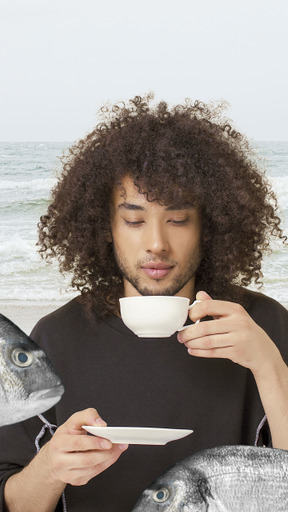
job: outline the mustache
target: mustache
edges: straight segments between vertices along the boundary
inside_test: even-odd
[[[149,256],[139,260],[138,260],[136,264],[137,268],[141,268],[144,265],[152,263],[155,264],[165,264],[170,266],[174,266],[178,265],[178,262],[174,260],[164,257],[160,259],[154,256]]]

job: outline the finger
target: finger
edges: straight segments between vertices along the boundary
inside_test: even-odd
[[[236,303],[226,301],[214,300],[203,300],[198,303],[190,310],[189,315],[192,321],[194,322],[207,316],[213,317],[216,319],[222,317],[226,317],[230,315],[240,315],[247,314],[243,307]]]
[[[189,355],[196,357],[207,358],[220,358],[233,360],[230,354],[231,347],[226,347],[216,348],[204,350],[206,349],[190,348],[188,350]]]
[[[186,342],[185,345],[187,348],[201,350],[211,350],[227,348],[232,348],[234,345],[229,334],[216,335],[208,336],[191,341]]]
[[[125,450],[123,449],[122,448],[119,452],[115,452],[114,456],[109,459],[108,459],[97,465],[96,470],[97,470],[97,474],[104,471],[105,470],[117,461],[121,454],[128,448],[128,446],[127,444]],[[124,446],[123,444],[122,446]]]
[[[68,465],[62,473],[61,479],[66,483],[77,486],[81,485],[85,485],[90,479],[98,475],[117,461],[121,454],[124,450],[117,449],[117,445],[115,445],[115,450],[111,452],[111,456],[101,462],[99,458],[96,464],[86,467],[69,467]]]
[[[177,338],[179,342],[184,343],[208,336],[220,334],[223,335],[233,331],[234,325],[226,319],[221,319],[217,320],[205,321],[200,323],[191,325],[177,334]]]
[[[89,408],[84,410],[74,413],[59,429],[63,430],[72,435],[77,434],[86,435],[87,433],[83,428],[82,430],[82,425],[88,425],[107,426],[107,423],[101,418],[96,409],[92,408]]]
[[[199,301],[206,300],[212,300],[211,296],[209,295],[204,291],[199,291],[196,295],[196,300],[201,300]]]
[[[98,450],[106,450],[112,448],[112,443],[104,437],[95,436],[87,435],[75,435],[65,434],[58,438],[57,444],[59,448],[59,451],[72,452]]]
[[[87,468],[75,469],[71,469],[67,471],[65,479],[66,483],[70,483],[70,484],[75,486],[84,485],[90,480],[104,471],[117,461],[123,451],[123,450],[115,454],[105,461],[99,463],[94,466]]]
[[[81,470],[85,468],[91,468],[95,466],[111,459],[117,459],[124,450],[121,450],[118,445],[113,445],[112,450],[100,450],[81,452],[72,452],[64,454],[62,458],[61,463],[62,467],[67,470],[72,469],[76,469]]]
[[[117,461],[121,454],[128,449],[129,445],[126,445],[123,444],[119,445],[114,445],[115,449],[112,453],[111,458],[108,458],[107,460],[100,463],[96,466],[96,469],[98,474],[103,471],[105,470]]]

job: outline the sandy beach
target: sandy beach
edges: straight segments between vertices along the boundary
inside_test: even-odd
[[[29,334],[39,319],[62,306],[64,303],[43,304],[39,305],[37,304],[21,303],[0,303],[0,313],[2,314],[11,320],[27,334]]]

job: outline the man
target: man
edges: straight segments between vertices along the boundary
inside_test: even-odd
[[[272,235],[284,239],[275,210],[275,199],[243,137],[221,119],[219,109],[214,110],[201,103],[178,106],[170,111],[164,102],[153,108],[149,104],[151,97],[136,98],[127,105],[112,107],[105,122],[71,149],[64,163],[63,174],[53,193],[53,200],[39,226],[39,239],[42,253],[59,259],[61,270],[73,272],[73,284],[81,292],[80,296],[39,322],[31,334],[52,361],[65,386],[65,393],[61,401],[43,416],[0,430],[1,454],[2,510],[26,512],[62,510],[62,503],[70,511],[129,512],[144,488],[170,465],[192,452],[217,445],[234,444],[272,443],[274,447],[288,449],[288,369],[282,357],[287,360],[288,313],[280,304],[260,294],[245,290],[246,285],[261,278],[261,259]],[[200,300],[190,311],[191,322],[202,321],[167,339],[138,339],[123,323],[119,314],[119,297],[137,295],[178,295]],[[105,421],[112,426],[139,426],[193,428],[194,434],[165,446],[112,445],[104,439],[87,435],[81,425],[105,425]]]

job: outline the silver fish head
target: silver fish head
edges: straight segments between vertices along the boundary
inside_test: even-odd
[[[202,512],[207,511],[208,500],[211,496],[209,483],[204,473],[196,469],[186,468],[185,460],[178,463],[163,474],[142,493],[132,512]]]
[[[212,448],[194,454],[171,467],[143,492],[132,512],[198,512],[202,511],[221,512],[272,512],[288,512],[288,451],[276,449],[260,447],[236,445]]]
[[[64,392],[64,388],[61,381],[45,353],[19,328],[12,322],[4,316],[0,314],[0,426],[6,425],[19,422],[44,412],[49,409],[58,402]]]

